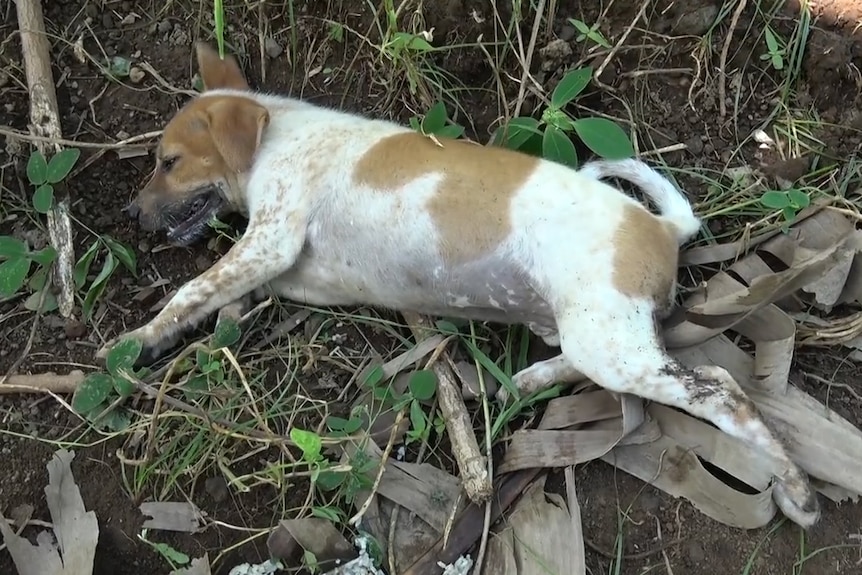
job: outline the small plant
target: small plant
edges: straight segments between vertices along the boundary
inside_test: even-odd
[[[0,297],[8,298],[16,294],[28,281],[28,277],[34,263],[37,267],[37,271],[29,278],[29,287],[33,293],[25,302],[25,308],[35,311],[42,297],[41,291],[47,289],[49,271],[56,257],[55,249],[49,246],[37,251],[31,251],[27,243],[10,236],[0,236],[0,293]],[[46,312],[56,308],[57,303],[49,291],[46,295],[41,311]]]
[[[565,106],[575,100],[589,84],[593,73],[592,68],[587,67],[570,71],[562,79],[552,93],[550,105],[544,110],[540,119],[529,117],[515,117],[495,132],[493,140],[495,144],[537,155],[549,160],[576,167],[578,163],[577,153],[569,134],[574,133],[592,152],[605,159],[622,159],[635,155],[631,140],[617,124],[604,118],[590,117],[574,119],[564,111]]]
[[[73,278],[77,290],[84,290],[91,266],[99,252],[104,254],[102,268],[87,289],[83,299],[82,312],[85,319],[90,320],[95,305],[107,286],[109,280],[121,263],[133,276],[137,277],[136,258],[134,251],[129,247],[107,235],[98,236],[79,259],[74,269]]]
[[[410,124],[413,129],[427,136],[443,138],[456,139],[460,138],[465,131],[464,127],[453,122],[448,118],[445,105],[443,102],[438,101],[431,107],[421,120],[415,116],[410,118]]]
[[[599,29],[599,24],[597,23],[592,26],[588,26],[585,22],[573,18],[569,18],[569,23],[578,31],[578,35],[575,40],[580,43],[587,39],[600,46],[611,50],[611,46]]]
[[[773,32],[771,28],[767,25],[764,30],[766,44],[767,46],[767,53],[761,55],[760,60],[769,60],[772,66],[775,70],[780,71],[785,68],[785,64],[787,48],[783,41]]]
[[[74,393],[71,404],[74,410],[97,427],[120,431],[129,426],[130,420],[128,412],[119,407],[119,403],[134,392],[136,386],[123,374],[127,372],[139,377],[144,375],[143,368],[136,372],[133,367],[142,350],[141,343],[131,338],[119,342],[111,349],[106,358],[106,372],[94,372],[87,375]]]
[[[799,189],[790,189],[785,191],[777,191],[773,190],[765,192],[760,198],[760,202],[765,208],[776,210],[780,210],[786,223],[789,224],[793,222],[800,211],[810,205],[810,197],[807,192]]]
[[[33,208],[39,213],[47,214],[53,206],[54,192],[53,186],[63,181],[71,171],[80,156],[80,151],[75,148],[67,148],[54,155],[49,163],[40,151],[36,150],[30,156],[26,169],[28,179],[35,189],[32,199]]]
[[[143,529],[138,536],[139,540],[153,548],[159,555],[169,563],[173,570],[189,564],[191,560],[189,556],[176,549],[167,543],[150,541],[147,537],[148,533],[148,529]]]

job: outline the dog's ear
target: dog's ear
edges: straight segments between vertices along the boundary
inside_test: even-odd
[[[264,131],[269,124],[270,116],[266,108],[248,98],[216,98],[205,111],[206,121],[213,141],[228,168],[236,173],[246,172],[251,168],[254,155],[259,147]]]
[[[199,71],[206,90],[210,90],[226,88],[230,89],[249,90],[250,88],[236,60],[233,56],[226,54],[224,59],[220,58],[219,53],[205,42],[197,42],[196,51]]]

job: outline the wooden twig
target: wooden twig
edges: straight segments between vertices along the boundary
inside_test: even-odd
[[[50,393],[61,394],[74,393],[84,378],[84,372],[76,370],[66,375],[59,375],[52,373],[9,375],[0,386],[0,394],[25,393]]]
[[[728,54],[734,31],[747,4],[747,0],[739,0],[738,4],[732,16],[727,34],[721,51],[720,58],[718,76],[718,94],[720,118],[724,118],[727,112],[725,100],[726,96],[726,65]]]
[[[431,367],[438,379],[437,397],[460,474],[460,479],[469,499],[476,504],[485,503],[493,492],[492,478],[488,474],[486,457],[481,454],[462,395],[453,372],[449,366],[450,362],[448,354],[444,351],[442,361],[435,362]],[[428,320],[415,312],[403,312],[402,314],[417,342],[429,337]]]
[[[30,132],[34,135],[57,140],[62,136],[54,81],[51,69],[50,50],[39,0],[16,0],[17,14],[23,57],[30,97]],[[57,298],[59,311],[64,318],[70,317],[74,306],[74,291],[73,272],[75,259],[71,225],[68,213],[70,202],[67,193],[55,199],[55,204],[47,216],[48,230],[51,243],[57,253],[53,277],[58,290]],[[37,148],[47,159],[61,150],[59,145],[36,141]]]

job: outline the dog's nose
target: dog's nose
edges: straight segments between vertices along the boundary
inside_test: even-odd
[[[136,202],[132,201],[129,205],[124,208],[124,210],[130,218],[137,220],[140,214],[140,209]]]

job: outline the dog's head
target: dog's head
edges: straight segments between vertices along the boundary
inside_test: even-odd
[[[249,171],[269,119],[268,110],[251,99],[238,94],[204,94],[187,103],[167,124],[158,147],[153,175],[126,210],[147,231],[165,230],[171,243],[187,245],[203,236],[211,218],[233,212],[244,212],[243,175]],[[206,91],[220,89],[251,90],[235,59],[229,56],[221,59],[216,51],[200,42],[196,48],[200,74]]]

